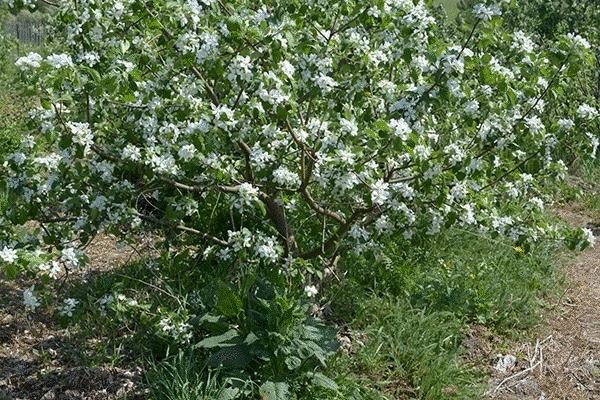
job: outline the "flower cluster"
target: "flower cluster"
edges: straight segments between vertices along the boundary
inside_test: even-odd
[[[467,26],[454,37],[443,37],[424,0],[367,3],[355,0],[294,2],[201,1],[159,2],[84,0],[62,2],[56,17],[67,51],[44,58],[33,53],[16,61],[39,89],[40,107],[32,112],[31,135],[26,135],[20,150],[7,159],[8,184],[15,199],[4,218],[17,224],[31,218],[47,224],[37,237],[9,248],[4,242],[0,256],[5,263],[15,262],[15,248],[35,252],[49,243],[62,250],[57,258],[69,268],[80,266],[86,258],[71,247],[105,228],[125,235],[149,228],[181,233],[168,239],[201,247],[205,257],[216,257],[224,263],[244,262],[278,267],[285,260],[310,260],[337,256],[344,248],[359,251],[378,248],[388,237],[407,241],[438,233],[454,224],[492,235],[505,235],[519,244],[546,237],[565,239],[561,231],[544,223],[536,181],[564,175],[563,144],[590,156],[598,149],[598,111],[594,106],[561,101],[573,81],[572,67],[590,62],[589,42],[577,35],[565,36],[548,48],[540,48],[523,31],[498,35],[503,4],[485,3],[474,6]],[[502,215],[506,204],[528,211],[525,216]],[[37,305],[32,289],[25,298],[29,309]],[[165,320],[164,332],[185,332]],[[60,272],[51,263],[43,269],[51,276]],[[71,315],[76,303],[64,305],[65,315]],[[579,234],[581,242],[591,242],[590,236]],[[25,203],[30,211],[25,217],[21,210]]]

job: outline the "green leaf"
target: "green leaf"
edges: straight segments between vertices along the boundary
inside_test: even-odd
[[[256,203],[256,204],[261,216],[264,217],[267,215],[267,212],[265,204],[261,200],[257,200]]]
[[[121,98],[121,101],[126,103],[133,102],[136,100],[136,96],[135,95],[133,92],[126,92],[128,93],[124,93]]]
[[[482,80],[484,84],[493,84],[495,80],[495,76],[494,75],[489,67],[482,67],[481,72]]]
[[[207,313],[202,316],[198,318],[198,322],[203,323],[218,323],[222,322],[221,319],[222,317],[209,314],[210,313]]]
[[[197,348],[204,348],[227,347],[231,347],[236,345],[241,342],[241,338],[238,333],[235,329],[232,329],[220,335],[208,337],[197,343],[194,347]]]
[[[579,72],[581,69],[581,64],[579,63],[573,63],[569,65],[566,75],[570,77],[574,77],[578,76]]]
[[[312,373],[308,375],[312,378],[312,381],[313,385],[326,389],[334,391],[338,391],[338,386],[336,382],[330,378],[321,373]]]
[[[101,81],[102,79],[99,72],[92,68],[85,68],[86,71],[90,76],[96,85],[101,84]]]
[[[247,346],[243,344],[239,344],[232,347],[223,348],[212,355],[208,358],[207,363],[210,367],[216,368],[221,367],[236,369],[241,369],[246,367],[252,360]]]
[[[219,311],[224,315],[228,317],[235,317],[241,311],[242,307],[242,302],[240,298],[233,292],[233,290],[223,283],[219,283],[217,290],[217,301],[216,306]]]
[[[288,369],[293,371],[294,370],[300,367],[302,363],[301,359],[295,356],[290,356],[285,359],[285,363]]]
[[[12,280],[16,279],[18,270],[16,265],[14,264],[8,264],[4,269],[4,274],[7,280]]]
[[[40,99],[40,104],[44,109],[48,110],[52,109],[52,104],[49,99],[45,98],[41,98],[43,99]]]
[[[218,399],[216,400],[233,400],[237,398],[240,394],[240,390],[237,388],[226,388],[220,393]]]
[[[259,390],[261,396],[261,400],[289,400],[289,385],[285,383],[281,382],[274,382],[268,381],[261,386]]]
[[[388,124],[385,120],[380,119],[376,121],[375,121],[374,125],[376,129],[380,131],[389,132],[390,130],[390,128]]]

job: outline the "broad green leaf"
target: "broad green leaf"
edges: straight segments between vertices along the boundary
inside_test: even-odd
[[[220,367],[235,369],[241,369],[246,367],[252,360],[247,346],[243,344],[239,344],[234,346],[221,349],[209,357],[207,361],[208,365],[215,368]]]
[[[235,400],[240,394],[240,390],[237,388],[227,388],[223,390],[222,391],[217,400]]]
[[[211,336],[204,339],[196,344],[195,347],[206,348],[225,347],[229,347],[234,346],[240,342],[241,338],[238,333],[234,328],[222,334],[215,336]]]
[[[223,283],[219,283],[217,290],[217,302],[216,306],[219,311],[224,315],[228,317],[235,317],[241,311],[242,307],[242,302],[240,298],[233,292],[233,290]]]
[[[312,373],[308,374],[312,381],[313,385],[326,389],[334,391],[338,391],[338,386],[336,382],[330,378],[321,373],[316,372],[318,373]]]
[[[289,370],[294,370],[300,367],[302,363],[302,360],[299,358],[294,356],[290,356],[285,359],[285,363]]]

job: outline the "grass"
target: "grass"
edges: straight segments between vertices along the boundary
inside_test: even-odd
[[[340,356],[332,369],[339,372],[344,398],[403,399],[472,399],[481,396],[486,378],[465,359],[463,352],[462,342],[470,325],[483,325],[500,338],[522,335],[539,322],[542,310],[547,300],[560,290],[562,280],[555,263],[556,248],[541,245],[524,255],[503,242],[493,241],[460,230],[448,233],[425,250],[392,248],[390,260],[367,259],[363,262],[356,260],[348,267],[343,289],[334,291],[331,302],[332,312],[338,323],[348,326],[351,332],[363,335],[364,345],[351,357]]]
[[[364,294],[390,295],[405,299],[411,307],[436,312],[450,312],[470,323],[485,324],[500,332],[524,329],[533,325],[539,315],[534,311],[540,304],[540,295],[549,295],[560,282],[560,276],[556,271],[554,263],[556,248],[544,243],[525,255],[504,241],[485,238],[469,232],[457,230],[447,233],[428,246],[418,248],[406,249],[396,245],[390,245],[389,258],[379,260],[366,258],[364,262],[354,259],[354,265],[348,268],[346,285],[352,286],[353,297],[333,299],[333,307],[339,306],[342,310],[357,309],[357,288],[368,288]]]
[[[150,399],[157,400],[229,400],[234,393],[232,389],[226,388],[219,382],[216,375],[210,372],[203,373],[204,367],[199,364],[198,360],[193,353],[180,351],[176,355],[169,357],[162,361],[152,362],[146,378],[150,387]]]
[[[584,188],[578,192],[582,206],[595,218],[600,222],[600,167],[597,160],[596,162],[589,162],[582,164],[579,168],[578,174],[582,180]]]
[[[433,399],[468,399],[477,398],[481,393],[480,381],[482,376],[474,369],[466,365],[461,358],[461,341],[466,327],[463,321],[450,312],[430,312],[412,307],[404,300],[389,296],[383,298],[373,298],[367,301],[356,321],[356,327],[365,334],[366,344],[352,358],[340,358],[337,368],[357,378],[361,386],[371,391],[373,398],[401,399],[406,398]],[[347,398],[346,392],[340,398]]]
[[[25,105],[21,99],[11,90],[0,83],[0,156],[2,159],[13,150],[17,148],[20,130],[23,122]]]
[[[390,244],[388,259],[364,256],[340,266],[340,272],[346,276],[342,282],[323,289],[331,309],[330,321],[348,329],[353,340],[353,355],[337,355],[327,375],[335,377],[340,390],[316,392],[314,397],[325,400],[360,399],[472,399],[481,396],[486,377],[465,359],[462,343],[470,325],[483,325],[500,337],[521,335],[538,322],[545,303],[561,286],[561,276],[555,267],[556,248],[541,245],[524,255],[504,242],[491,240],[463,231],[451,231],[437,239],[434,244],[417,249]],[[162,309],[178,309],[178,301],[192,303],[189,293],[200,293],[206,285],[205,271],[182,264],[172,263],[161,267],[161,274],[141,261],[115,271],[92,278],[71,293],[72,297],[89,299],[88,308],[97,307],[96,300],[109,291],[116,290],[136,300],[140,307],[136,310],[125,310],[115,318],[103,317],[96,312],[78,321],[79,336],[83,339],[96,336],[95,347],[79,353],[79,362],[87,365],[126,364],[144,357],[148,386],[155,399],[214,398],[213,390],[223,390],[219,378],[208,370],[198,356],[171,348],[151,331],[153,314]],[[161,286],[161,292],[150,285]]]
[[[0,166],[7,155],[17,149],[27,110],[27,103],[18,93],[16,79],[17,81],[17,72],[14,66],[14,61],[18,57],[17,48],[15,42],[5,37],[0,32]]]

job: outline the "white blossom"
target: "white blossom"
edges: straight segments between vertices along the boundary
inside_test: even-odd
[[[471,100],[465,104],[464,109],[466,113],[473,117],[477,115],[480,107],[479,102],[476,100]]]
[[[485,21],[489,21],[493,17],[502,14],[501,10],[497,5],[493,5],[489,6],[485,4],[481,3],[474,6],[473,11],[476,17],[480,19]]]
[[[141,153],[140,149],[136,146],[131,144],[127,144],[123,149],[122,151],[122,155],[121,155],[123,159],[134,161],[137,161],[141,160]]]
[[[574,46],[581,47],[585,49],[589,49],[592,47],[591,46],[588,40],[577,34],[569,33],[566,36],[571,42]]]
[[[348,120],[344,118],[343,117],[340,121],[340,126],[342,130],[343,131],[347,133],[351,136],[357,136],[358,132],[358,126],[355,120]]]
[[[264,259],[268,262],[272,263],[276,262],[279,256],[277,248],[277,241],[273,238],[264,238],[261,243],[257,245],[255,250],[258,257]]]
[[[178,154],[179,158],[185,161],[190,161],[195,155],[197,151],[194,145],[190,144],[185,144],[187,145],[184,145],[179,149]]]
[[[62,261],[69,265],[74,266],[79,266],[80,264],[79,252],[75,249],[71,247],[66,247],[68,248],[63,249],[61,253],[61,261]]]
[[[313,285],[308,285],[304,287],[304,292],[306,296],[311,298],[316,296],[318,293],[318,289]]]
[[[70,55],[63,53],[59,54],[52,54],[46,57],[46,61],[54,68],[58,69],[66,67],[69,67],[73,65],[73,62]]]
[[[56,261],[52,261],[47,263],[40,265],[40,271],[47,274],[51,279],[58,279],[59,276],[62,271],[62,268],[59,262]]]
[[[64,299],[62,307],[60,309],[59,314],[62,316],[72,317],[75,310],[75,309],[79,303],[79,301],[75,299],[71,298],[67,298],[65,299]]]
[[[20,70],[30,70],[35,69],[40,67],[43,59],[39,54],[34,52],[30,52],[27,56],[21,57],[14,63]]]
[[[526,125],[531,132],[531,133],[535,134],[543,130],[544,129],[544,125],[540,118],[536,116],[533,116],[526,119],[525,122]]]
[[[403,140],[407,139],[408,135],[411,131],[412,130],[409,124],[403,119],[392,119],[389,124],[394,134],[395,135]]]
[[[0,259],[1,259],[5,262],[11,264],[17,261],[18,257],[17,252],[16,250],[5,246],[0,252]]]
[[[575,127],[575,124],[573,120],[567,118],[563,118],[558,120],[558,125],[561,130],[565,131],[569,131]]]
[[[388,199],[390,195],[389,190],[389,184],[380,179],[371,185],[371,199],[374,204],[379,205],[383,205]]]
[[[294,74],[296,70],[294,66],[288,61],[287,60],[283,60],[280,64],[280,68],[283,73],[290,79],[294,79]]]
[[[596,118],[599,114],[598,110],[595,108],[589,105],[584,103],[579,106],[577,110],[577,114],[579,118],[586,119],[590,120]]]
[[[282,166],[273,171],[273,180],[277,183],[285,187],[292,187],[300,185],[300,179],[297,174],[289,170],[287,167]]]
[[[315,78],[315,83],[324,93],[328,93],[332,91],[337,85],[337,82],[332,78],[326,75],[322,74]]]
[[[585,242],[591,247],[594,247],[596,240],[596,239],[593,232],[590,229],[586,228],[582,228],[583,237]]]
[[[27,289],[23,292],[23,303],[28,310],[33,312],[41,304],[38,299],[34,294],[35,286],[33,285]]]

